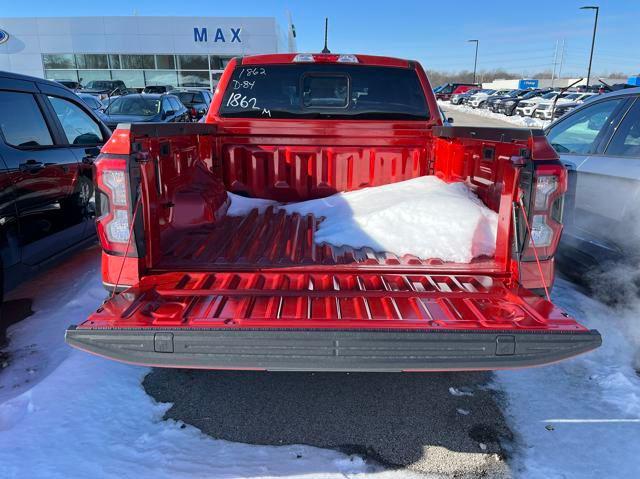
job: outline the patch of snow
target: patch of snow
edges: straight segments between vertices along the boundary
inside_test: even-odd
[[[449,389],[449,393],[453,396],[459,396],[457,397],[466,396],[472,396],[474,395],[472,391],[467,389],[468,388],[460,388],[450,387]]]
[[[348,456],[335,451],[306,446],[257,446],[212,439],[195,428],[176,421],[162,419],[170,404],[155,403],[143,390],[141,380],[149,372],[148,368],[121,364],[72,349],[64,343],[64,330],[68,325],[81,322],[107,296],[100,283],[98,250],[94,248],[79,254],[70,261],[11,292],[8,298],[33,297],[35,314],[9,328],[10,349],[13,355],[29,346],[27,355],[13,360],[0,374],[0,477],[4,479],[156,478],[160,479],[264,477],[297,477],[334,479],[369,477],[379,479],[406,477],[406,471],[380,471],[357,456]]]
[[[369,247],[377,251],[387,251],[399,256],[410,254],[423,258],[438,258],[444,261],[466,263],[475,257],[483,255],[492,256],[495,251],[498,215],[487,207],[462,183],[447,183],[434,176],[425,176],[401,182],[337,194],[324,198],[289,204],[281,207],[290,213],[313,214],[317,217],[324,217],[313,239],[317,244],[328,243],[336,246]]]
[[[507,394],[507,417],[511,428],[519,433],[520,439],[513,461],[519,477],[538,479],[600,477],[637,478],[640,468],[640,378],[633,366],[639,345],[628,332],[639,330],[640,308],[637,303],[622,309],[610,308],[576,291],[575,286],[563,280],[557,280],[553,290],[553,301],[576,317],[585,326],[599,330],[603,338],[603,345],[598,350],[554,365],[532,369],[496,372],[495,384]]]
[[[465,105],[454,105],[447,101],[438,100],[438,102],[441,107],[446,109],[488,118],[504,121],[519,126],[533,128],[543,128],[552,122],[530,117],[522,117],[518,115],[509,116],[493,112],[487,109],[475,109]]]
[[[264,212],[269,206],[278,205],[279,203],[272,200],[256,198],[249,198],[229,192],[227,192],[229,199],[230,197],[231,203],[226,214],[229,216],[244,216],[256,208],[258,209],[260,213]]]

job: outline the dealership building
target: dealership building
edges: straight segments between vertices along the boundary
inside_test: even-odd
[[[274,17],[193,17],[105,16],[95,17],[0,18],[0,70],[53,79],[80,81],[83,85],[92,80],[122,80],[129,88],[139,88],[149,85],[202,86],[214,87],[229,58],[242,55],[285,52],[294,47],[293,39],[288,37],[288,29],[280,28]]]

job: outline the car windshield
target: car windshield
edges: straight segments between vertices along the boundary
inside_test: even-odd
[[[156,98],[147,98],[140,96],[127,96],[123,97],[120,97],[111,103],[107,111],[108,115],[120,115],[143,116],[153,116],[159,113],[160,109],[160,100]]]
[[[573,94],[568,94],[563,96],[562,98],[569,100],[572,100],[577,99],[583,95],[579,93],[571,93]]]
[[[559,94],[556,92],[550,92],[545,94],[540,98],[547,99],[553,99]]]
[[[180,100],[184,105],[189,104],[201,102],[204,102],[203,98],[201,93],[195,92],[182,92],[177,94]]]
[[[254,66],[242,66],[235,69],[223,97],[220,111],[221,117],[261,118],[368,119],[391,119],[424,120],[429,119],[429,111],[422,87],[415,69],[341,64],[326,64],[306,63],[300,64]]]

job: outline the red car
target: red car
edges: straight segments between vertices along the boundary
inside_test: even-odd
[[[467,83],[447,83],[438,88],[434,93],[437,99],[446,101],[450,100],[451,96],[455,94],[463,93],[471,89],[477,89],[479,88],[477,84]]]
[[[72,346],[119,361],[167,367],[268,370],[422,371],[512,368],[550,363],[599,347],[600,333],[586,328],[542,295],[553,284],[554,256],[562,230],[561,215],[567,172],[541,131],[444,126],[427,76],[418,62],[365,55],[307,54],[278,54],[243,57],[230,61],[220,81],[204,124],[136,124],[117,128],[97,160],[98,233],[102,246],[103,284],[115,294],[82,323],[67,330],[66,339]],[[495,255],[461,263],[313,242],[320,219],[269,208],[229,217],[229,191],[247,197],[296,202],[433,174],[448,182],[464,182],[499,218]]]

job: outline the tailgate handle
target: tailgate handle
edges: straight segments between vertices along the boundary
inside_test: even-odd
[[[154,351],[160,353],[174,353],[173,333],[164,332],[166,333],[154,333]]]

